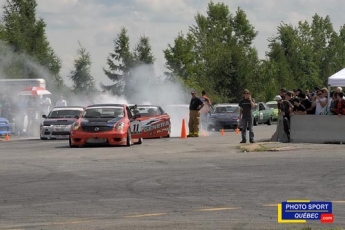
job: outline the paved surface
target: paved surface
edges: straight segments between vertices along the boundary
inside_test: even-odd
[[[15,139],[0,142],[0,229],[301,229],[308,226],[314,229],[325,229],[345,226],[345,157],[343,145],[327,145],[263,143],[240,145],[240,135],[232,131],[223,136],[219,133],[213,133],[206,137],[183,139],[176,138],[147,140],[143,144],[129,147],[98,147],[70,149],[66,140],[50,141]],[[313,223],[306,225],[285,225],[277,224],[277,204],[288,199],[303,199],[333,201],[334,224],[328,225]],[[254,128],[257,141],[271,138],[276,126],[262,125]]]

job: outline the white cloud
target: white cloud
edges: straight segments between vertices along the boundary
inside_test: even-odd
[[[144,34],[150,38],[156,60],[155,68],[158,73],[163,73],[165,63],[163,50],[167,48],[168,43],[172,44],[174,39],[180,31],[187,32],[188,28],[195,23],[194,18],[196,12],[206,15],[208,0],[37,0],[38,7],[36,13],[38,17],[43,18],[47,25],[46,32],[51,46],[63,62],[63,68],[61,74],[65,80],[73,67],[73,62],[79,47],[78,40],[90,52],[93,63],[91,72],[98,82],[102,81],[109,84],[109,81],[102,71],[103,67],[107,68],[106,59],[113,50],[114,41],[122,26],[127,27],[132,49],[137,42],[140,36]],[[280,1],[274,0],[223,0],[224,4],[228,5],[231,12],[234,15],[238,7],[242,8],[246,13],[249,20],[259,33],[254,43],[259,52],[260,57],[263,58],[268,44],[267,39],[276,34],[277,28],[281,22],[294,25],[299,21],[311,22],[313,14],[317,14],[322,17],[330,16],[335,30],[338,30],[343,23],[342,18],[342,9],[345,5],[344,0],[284,0]],[[0,0],[0,4],[4,6],[5,0]]]

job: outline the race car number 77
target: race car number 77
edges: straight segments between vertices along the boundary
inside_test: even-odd
[[[130,126],[131,126],[131,133],[135,134],[136,133],[141,133],[141,128],[142,130],[141,126],[141,122],[139,121],[134,121],[136,122],[132,122]]]

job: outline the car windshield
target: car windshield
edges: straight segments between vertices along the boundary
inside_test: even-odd
[[[83,116],[85,118],[111,118],[124,117],[124,109],[121,107],[110,107],[104,108],[99,107],[95,108],[87,108]]]
[[[268,104],[266,105],[270,108],[277,109],[278,107],[278,105],[276,104]]]
[[[239,111],[239,107],[237,106],[219,106],[214,109],[214,113],[235,113]]]
[[[135,115],[139,115],[138,114],[142,117],[148,116],[152,116],[161,115],[161,113],[160,109],[156,106],[137,106],[132,109],[132,110]]]
[[[69,110],[65,109],[67,110],[53,110],[48,114],[48,118],[73,118],[80,115],[82,111],[80,110]]]

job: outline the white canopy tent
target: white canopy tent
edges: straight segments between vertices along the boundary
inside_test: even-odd
[[[328,98],[330,98],[330,88],[333,87],[345,87],[345,68],[343,68],[343,69],[337,72],[328,78]],[[331,100],[328,100],[328,108],[330,108]],[[330,112],[329,114],[331,114]]]
[[[343,68],[343,69],[334,74],[328,78],[328,84],[329,88],[332,87],[345,87],[345,68]]]

